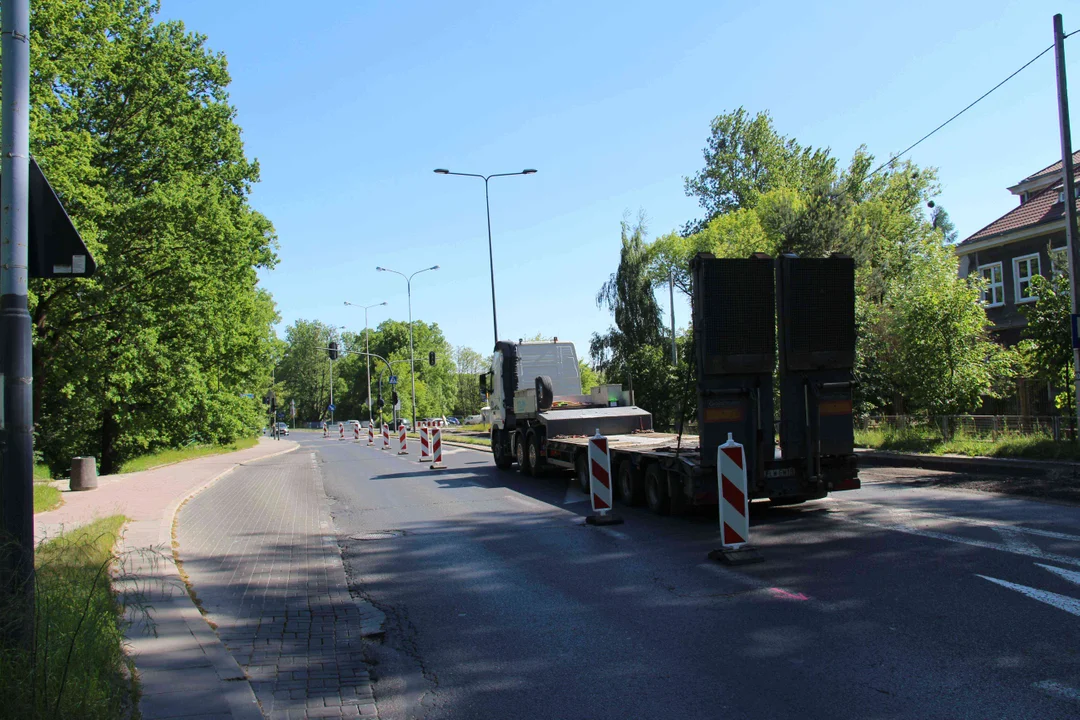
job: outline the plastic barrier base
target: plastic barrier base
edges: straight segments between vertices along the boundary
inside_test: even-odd
[[[744,546],[736,549],[728,549],[722,548],[711,551],[707,557],[712,560],[721,562],[728,565],[743,565],[763,562],[765,559],[756,549],[748,546]]]
[[[599,526],[603,526],[623,524],[624,522],[623,518],[613,513],[610,512],[605,514],[594,514],[586,517],[586,523],[590,525]]]

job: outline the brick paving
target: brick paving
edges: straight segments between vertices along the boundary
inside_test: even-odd
[[[339,718],[376,717],[376,707],[361,637],[381,633],[383,618],[378,610],[350,596],[326,501],[321,475],[312,455],[302,451],[238,469],[226,479],[192,499],[180,512],[177,531],[180,558],[197,594],[227,649],[247,674],[265,716],[272,718]]]

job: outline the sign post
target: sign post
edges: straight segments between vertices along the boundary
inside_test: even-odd
[[[758,552],[749,546],[749,504],[745,453],[743,445],[736,443],[729,431],[727,441],[717,449],[717,466],[719,490],[719,521],[721,532],[721,548],[709,552],[709,558],[731,564],[748,564],[765,560]]]
[[[601,435],[598,428],[594,437],[589,438],[588,445],[588,456],[590,483],[590,495],[593,514],[586,517],[587,524],[596,525],[613,525],[623,523],[623,519],[612,512],[613,497],[611,473],[610,451],[607,438]]]

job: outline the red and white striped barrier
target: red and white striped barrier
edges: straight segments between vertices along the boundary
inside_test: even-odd
[[[354,426],[354,440],[358,442],[361,438],[360,430],[360,426],[357,422]]]
[[[322,427],[323,432],[323,436],[324,438],[328,438],[329,437],[329,433],[328,426],[325,422],[323,422]]]
[[[598,429],[596,435],[590,438],[588,444],[588,456],[590,472],[590,493],[593,512],[605,514],[611,510],[612,502],[611,464],[607,438],[600,435]]]
[[[721,547],[709,553],[710,559],[719,560],[729,564],[746,564],[765,560],[749,543],[749,501],[747,479],[746,455],[744,447],[733,439],[732,433],[728,433],[728,440],[718,448],[717,467],[719,490],[719,520],[721,535]]]
[[[620,524],[624,521],[612,512],[613,496],[610,451],[607,438],[601,435],[598,428],[594,437],[589,438],[587,450],[590,482],[590,495],[593,514],[586,518],[586,523],[594,525],[605,525]]]
[[[374,426],[373,422],[369,421],[368,432],[368,445],[372,447],[375,443],[374,438]]]
[[[733,440],[732,434],[729,432],[727,441],[719,447],[717,460],[720,502],[719,515],[722,547],[735,550],[749,542],[749,503],[747,491],[747,478],[744,447]]]
[[[426,423],[421,423],[419,430],[420,453],[419,462],[431,462],[432,460],[430,449],[430,430]]]
[[[399,429],[399,433],[398,442],[399,446],[398,455],[404,455],[408,454],[407,445],[407,432],[406,427],[403,423]]]
[[[389,450],[390,446],[390,439],[389,426],[385,423],[383,423],[382,430],[382,437],[383,441],[382,450]]]
[[[345,438],[344,423],[339,423],[339,434],[340,432],[339,440],[344,440]]]
[[[430,469],[445,469],[446,467],[442,462],[442,454],[441,429],[437,426],[432,429],[433,435],[431,440],[433,461]]]

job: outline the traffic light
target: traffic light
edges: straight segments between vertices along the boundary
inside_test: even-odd
[[[436,364],[436,355],[435,351],[430,351],[429,354],[429,365],[431,366],[435,366]]]
[[[385,403],[382,397],[378,396],[376,404],[380,409],[384,407]]]
[[[391,402],[392,406],[397,406],[399,402],[399,400],[398,395],[396,391],[393,391],[391,395]]]
[[[332,360],[336,360],[338,357],[338,346],[336,342],[330,342],[328,349],[329,358]]]

